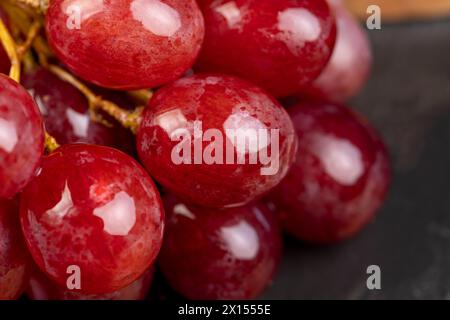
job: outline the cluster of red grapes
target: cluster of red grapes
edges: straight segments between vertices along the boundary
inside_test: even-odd
[[[9,76],[10,56],[0,47],[0,101],[0,299],[16,299],[25,291],[30,299],[143,299],[149,289],[155,263],[174,289],[188,299],[248,299],[257,297],[272,280],[281,256],[281,229],[304,241],[321,244],[334,243],[352,236],[371,220],[382,203],[388,188],[390,177],[388,156],[380,137],[362,117],[341,104],[360,90],[370,71],[371,55],[367,37],[339,1],[310,0],[50,0],[45,11],[45,32],[37,33],[50,45],[53,63],[67,70],[104,99],[124,107],[138,106],[130,91],[155,89],[145,109],[134,120],[136,139],[108,114],[103,114],[103,122],[92,115],[108,111],[93,108],[85,92],[38,59],[37,45],[21,56],[25,71],[20,84]],[[204,131],[210,129],[228,139],[228,129],[278,130],[277,170],[271,175],[260,174],[264,164],[250,161],[173,163],[173,151],[180,142],[172,139],[177,132],[190,132],[199,120]],[[4,6],[0,19],[12,30],[17,21]],[[267,142],[257,150],[245,150],[244,161],[262,148],[270,149]],[[288,107],[280,104],[284,97],[295,97],[295,103]],[[62,146],[51,149],[47,137],[53,137]],[[235,146],[231,155],[236,159],[242,156],[242,150]],[[7,0],[15,7],[23,1]],[[201,141],[203,147],[212,142]]]

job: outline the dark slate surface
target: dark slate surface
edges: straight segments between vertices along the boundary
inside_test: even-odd
[[[321,248],[310,247],[291,239],[286,239],[284,260],[272,287],[264,294],[266,299],[450,299],[450,20],[432,22],[383,26],[382,30],[369,32],[375,53],[375,64],[371,80],[361,94],[350,103],[353,107],[366,115],[380,131],[389,147],[394,167],[394,177],[389,197],[374,223],[367,228],[357,237],[338,246]],[[366,267],[372,264],[380,265],[382,274],[382,289],[378,291],[369,291],[366,286]]]

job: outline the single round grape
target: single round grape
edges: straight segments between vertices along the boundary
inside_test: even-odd
[[[88,101],[77,89],[70,84],[60,79],[55,75],[43,68],[39,68],[31,73],[24,75],[23,84],[33,96],[43,116],[47,132],[55,138],[59,144],[64,144],[80,142],[110,146],[115,146],[117,138],[115,128],[109,128],[101,124],[93,122],[90,118]]]
[[[335,48],[329,63],[318,78],[304,90],[303,95],[315,97],[338,102],[344,102],[356,94],[362,87],[369,76],[372,64],[372,55],[369,40],[367,35],[361,27],[359,23],[347,10],[343,5],[338,3],[334,5],[334,10],[337,23],[337,36]]]
[[[104,294],[94,295],[84,294],[74,290],[63,289],[47,277],[36,267],[35,267],[31,275],[26,292],[29,299],[34,300],[144,300],[146,297],[152,282],[154,272],[154,268],[152,268],[146,272],[138,279],[126,287],[114,292]]]
[[[66,286],[71,274],[81,275],[81,289],[83,293],[94,294],[106,293],[119,290],[133,282],[143,274],[153,262],[160,248],[164,224],[164,214],[159,194],[151,179],[138,163],[124,153],[107,147],[81,144],[63,145],[44,159],[38,175],[25,189],[21,197],[21,222],[27,244],[36,263],[42,271],[61,286]]]
[[[40,113],[34,101],[25,89],[20,85],[5,75],[0,74],[0,182],[0,198],[11,198],[23,189],[35,173],[43,155],[44,149],[44,129]]]
[[[287,113],[279,103],[256,86],[233,77],[203,74],[181,79],[157,91],[144,112],[140,129],[137,138],[137,147],[140,159],[151,175],[161,184],[188,202],[210,207],[218,207],[243,205],[266,193],[278,184],[285,175],[294,159],[296,147],[296,138],[292,123]]]
[[[206,72],[220,72],[236,75],[251,81],[279,97],[291,95],[299,92],[301,88],[316,78],[324,68],[329,60],[332,53],[336,35],[335,20],[325,0],[312,1],[308,0],[237,0],[233,1],[223,0],[204,0],[201,5],[205,20],[205,41],[195,70]]]
[[[286,177],[268,198],[271,207],[277,212],[284,227],[291,235],[306,241],[325,244],[337,242],[355,234],[371,221],[385,198],[390,182],[390,165],[387,152],[380,137],[368,123],[349,109],[337,104],[321,102],[304,102],[289,109],[299,140],[297,159]]]
[[[19,208],[16,200],[8,200],[0,199],[0,300],[10,300],[17,299],[22,293],[28,278],[30,260],[28,256],[27,251],[20,228],[19,217]]]
[[[243,207],[228,209],[211,209],[189,206],[171,196],[164,199],[168,219],[166,233],[159,260],[159,264],[163,273],[173,288],[188,299],[255,299],[270,284],[279,263],[281,252],[281,236],[277,222],[273,214],[262,204],[253,204]]]
[[[203,18],[195,0],[117,0],[111,1],[93,0],[89,1],[69,0],[52,0],[46,18],[46,31],[49,42],[58,57],[69,69],[80,77],[97,85],[120,90],[142,89],[158,86],[176,79],[192,66],[200,50],[204,35],[204,27]]]

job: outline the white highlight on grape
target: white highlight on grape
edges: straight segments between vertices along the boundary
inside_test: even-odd
[[[313,15],[310,11],[302,8],[290,8],[283,11],[278,14],[278,29],[285,32],[289,33],[293,35],[295,40],[299,42],[304,42],[313,41],[317,40],[321,33],[321,26],[319,21],[317,17]]]
[[[314,152],[320,160],[326,171],[330,176],[342,185],[349,186],[355,184],[364,172],[364,164],[360,150],[349,141],[328,135],[321,135],[315,137],[313,141]]]
[[[226,227],[221,228],[221,237],[226,247],[233,255],[235,257],[242,260],[251,260],[255,258],[259,251],[259,240],[258,235],[253,227],[245,221],[242,221],[237,224],[232,226]]]
[[[134,200],[126,192],[122,191],[115,195],[113,200],[101,207],[96,208],[93,212],[94,215],[101,218],[104,224],[104,231],[115,236],[127,236],[136,223],[136,210]]]
[[[0,149],[2,149],[8,153],[11,153],[14,149],[18,141],[18,137],[16,127],[10,122],[4,119],[0,118]]]
[[[234,1],[231,1],[215,8],[215,11],[221,14],[226,20],[229,28],[234,28],[241,20],[241,13],[239,9]]]
[[[183,204],[178,204],[176,205],[175,205],[173,210],[175,214],[181,215],[188,218],[192,220],[195,220],[196,218],[194,214]]]
[[[67,118],[71,125],[73,129],[75,134],[79,137],[83,137],[84,138],[88,136],[88,132],[90,121],[89,117],[88,115],[83,113],[79,113],[74,110],[70,108],[66,110],[66,114]]]
[[[68,182],[66,181],[64,189],[59,202],[52,208],[46,211],[46,215],[50,217],[55,216],[56,216],[60,219],[62,219],[69,211],[73,206],[73,203],[71,194],[70,190],[68,186]]]
[[[175,34],[181,27],[181,17],[177,10],[162,2],[157,0],[135,0],[131,3],[130,8],[134,19],[140,21],[146,29],[159,36],[169,37]]]

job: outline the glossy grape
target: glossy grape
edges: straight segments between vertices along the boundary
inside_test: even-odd
[[[163,273],[173,288],[187,298],[192,299],[255,299],[271,281],[277,268],[281,252],[281,238],[278,226],[275,218],[263,204],[253,204],[243,207],[228,209],[209,209],[189,206],[170,196],[165,199],[165,205],[168,218],[166,234],[160,257],[160,266]]]
[[[133,156],[136,154],[135,147],[135,137],[131,132],[118,124],[112,119],[108,119],[110,127],[92,121],[89,111],[89,105],[87,100],[75,87],[59,78],[55,75],[43,68],[39,68],[23,76],[22,82],[35,99],[44,119],[46,130],[51,135],[61,144],[75,143],[80,142],[109,146],[117,148]],[[127,109],[132,109],[135,105],[123,92],[107,90],[96,87],[93,89],[96,94],[117,104],[121,107]]]
[[[10,198],[22,190],[32,177],[37,169],[42,157],[44,149],[44,132],[42,120],[38,109],[32,98],[23,87],[5,75],[0,74],[0,186],[0,198]]]
[[[203,18],[195,0],[117,0],[111,1],[93,0],[89,1],[71,0],[52,0],[46,18],[46,31],[49,42],[59,59],[67,65],[71,71],[86,80],[104,87],[123,90],[155,87],[176,79],[192,66],[199,52],[204,36]]]
[[[206,31],[204,44],[196,68],[201,71],[229,73],[249,80],[266,89],[276,96],[280,97],[294,94],[317,77],[326,65],[332,53],[336,34],[335,20],[325,0],[310,1],[306,0],[237,0],[233,1],[223,0],[204,0],[201,6],[205,19],[205,25]]]
[[[336,104],[316,102],[306,102],[289,108],[299,140],[297,159],[286,177],[269,198],[269,202],[280,218],[287,232],[303,240],[316,243],[333,243],[352,236],[370,222],[383,202],[390,182],[390,165],[386,150],[379,136],[367,122],[347,108]]]
[[[143,120],[137,138],[137,146],[140,158],[147,170],[161,184],[188,202],[210,207],[235,206],[245,204],[266,193],[278,184],[287,172],[295,156],[296,138],[290,118],[278,102],[257,87],[233,77],[217,75],[196,75],[188,78],[181,79],[159,90],[151,100],[143,115]],[[241,143],[248,136],[252,144]],[[269,161],[265,162],[263,157],[271,154]],[[259,133],[268,139],[259,138]]]
[[[362,87],[369,76],[372,64],[372,55],[369,41],[367,35],[361,27],[359,23],[347,10],[340,2],[333,6],[337,22],[337,37],[334,51],[330,61],[319,77],[309,86],[303,91],[303,96],[306,94],[313,97],[320,97],[332,101],[343,102],[356,94]]]
[[[25,76],[23,80],[23,84],[29,91],[35,99],[44,118],[46,130],[51,135],[61,144],[80,142],[110,146],[115,146],[117,138],[116,133],[114,128],[108,128],[101,124],[95,123],[90,120],[90,115],[88,109],[88,102],[84,96],[74,87],[70,84],[61,80],[55,75],[43,68],[40,68]]]
[[[81,270],[81,289],[84,293],[95,294],[116,291],[130,284],[142,275],[154,261],[161,245],[164,222],[164,215],[159,193],[149,176],[132,158],[117,150],[105,147],[81,144],[63,146],[44,158],[39,174],[26,188],[21,197],[21,222],[29,250],[40,269],[61,286],[65,286],[68,279],[68,268],[75,266]]]
[[[8,200],[0,199],[0,300],[8,300],[17,299],[23,291],[28,275],[30,262],[22,235],[19,222],[19,211],[17,202],[14,200]]]
[[[32,300],[144,300],[146,297],[152,281],[154,272],[154,268],[151,269],[138,279],[123,289],[109,293],[97,295],[90,295],[81,293],[73,290],[63,289],[45,276],[42,272],[35,268],[30,278],[27,290],[26,291],[28,297]]]

